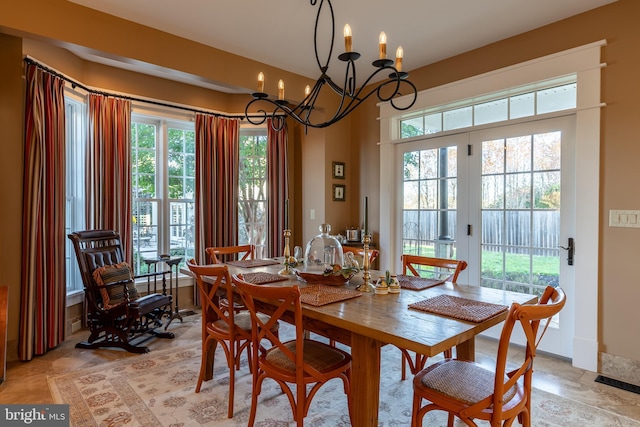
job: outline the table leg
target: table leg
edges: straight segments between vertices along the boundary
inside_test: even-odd
[[[456,348],[456,358],[462,360],[475,361],[475,339],[472,337],[466,341],[457,345]]]
[[[352,333],[351,340],[352,369],[351,374],[351,408],[352,412],[351,417],[352,426],[357,427],[378,427],[379,396],[380,388],[380,369],[381,351],[382,343],[374,339],[354,333]]]

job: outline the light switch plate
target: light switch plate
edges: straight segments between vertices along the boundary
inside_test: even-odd
[[[609,219],[609,226],[612,227],[639,228],[640,228],[640,210],[610,210]]]

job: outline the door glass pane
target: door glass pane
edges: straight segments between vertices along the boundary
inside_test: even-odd
[[[482,190],[481,282],[483,286],[540,295],[546,285],[559,285],[560,262],[558,249],[560,232],[560,152],[561,136],[560,131],[484,141],[482,145],[483,161]]]
[[[138,200],[133,202],[132,206],[134,263],[136,273],[145,273],[148,271],[142,269],[142,259],[147,258],[155,258],[159,256],[158,249],[158,222],[159,216],[158,205],[158,201],[148,201]]]
[[[455,242],[457,195],[457,146],[447,147],[415,151],[404,153],[403,176],[403,253],[446,258],[455,258]]]

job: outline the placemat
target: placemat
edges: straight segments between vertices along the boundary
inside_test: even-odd
[[[244,281],[254,284],[265,284],[270,283],[287,280],[287,277],[282,276],[277,274],[264,272],[254,272],[250,273],[245,273],[241,275]]]
[[[227,261],[226,264],[232,265],[245,268],[249,268],[279,264],[279,262],[274,260],[266,259],[248,259],[246,260],[237,260]]]
[[[320,306],[353,298],[363,295],[359,292],[354,290],[319,284],[314,284],[312,285],[308,285],[300,289],[301,295],[301,302],[315,306]]]
[[[454,296],[446,295],[440,295],[408,305],[411,308],[473,322],[478,323],[483,321],[497,314],[507,310],[508,306],[482,302]]]
[[[425,289],[442,284],[446,281],[445,280],[426,278],[417,276],[405,275],[398,275],[397,278],[401,288],[405,289],[416,290],[421,290]]]

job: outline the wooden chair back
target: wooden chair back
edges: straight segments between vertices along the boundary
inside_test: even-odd
[[[558,287],[547,286],[537,304],[527,305],[512,304],[502,330],[498,347],[496,362],[494,392],[489,406],[493,405],[494,412],[501,412],[504,394],[522,378],[527,399],[530,404],[530,399],[532,382],[533,364],[537,348],[553,317],[560,312],[566,302],[566,296],[564,290]],[[523,358],[519,368],[507,371],[509,347],[513,330],[518,323],[521,327],[526,338],[526,346]],[[512,366],[512,361],[508,366]]]
[[[408,272],[416,276],[420,276],[456,282],[460,272],[467,268],[467,261],[421,256],[417,255],[403,254],[401,258],[403,266],[403,274],[408,274]]]
[[[245,245],[240,245],[220,247],[207,247],[205,250],[210,259],[213,264],[220,264],[232,260],[238,260],[255,259],[255,245],[251,244],[247,244]]]
[[[98,289],[98,286],[93,277],[93,273],[97,268],[122,263],[124,260],[123,250],[119,233],[112,230],[90,230],[73,232],[68,236],[73,245],[87,298],[90,298],[92,303],[99,305],[101,301],[101,294]]]
[[[203,334],[205,334],[208,325],[216,321],[223,322],[224,326],[220,327],[221,330],[229,330],[221,338],[233,340],[235,332],[234,323],[234,311],[221,308],[219,304],[220,297],[229,298],[233,298],[234,290],[231,277],[227,266],[219,264],[211,265],[197,265],[189,261],[187,265],[194,276],[201,300],[202,314],[202,322]],[[209,280],[204,280],[205,275]]]
[[[346,246],[342,247],[344,255],[345,253],[350,252],[354,254],[356,259],[362,268],[363,265],[364,255],[364,251],[362,248],[358,248]],[[372,266],[373,262],[376,260],[379,255],[379,251],[375,249],[369,249],[369,266]]]

